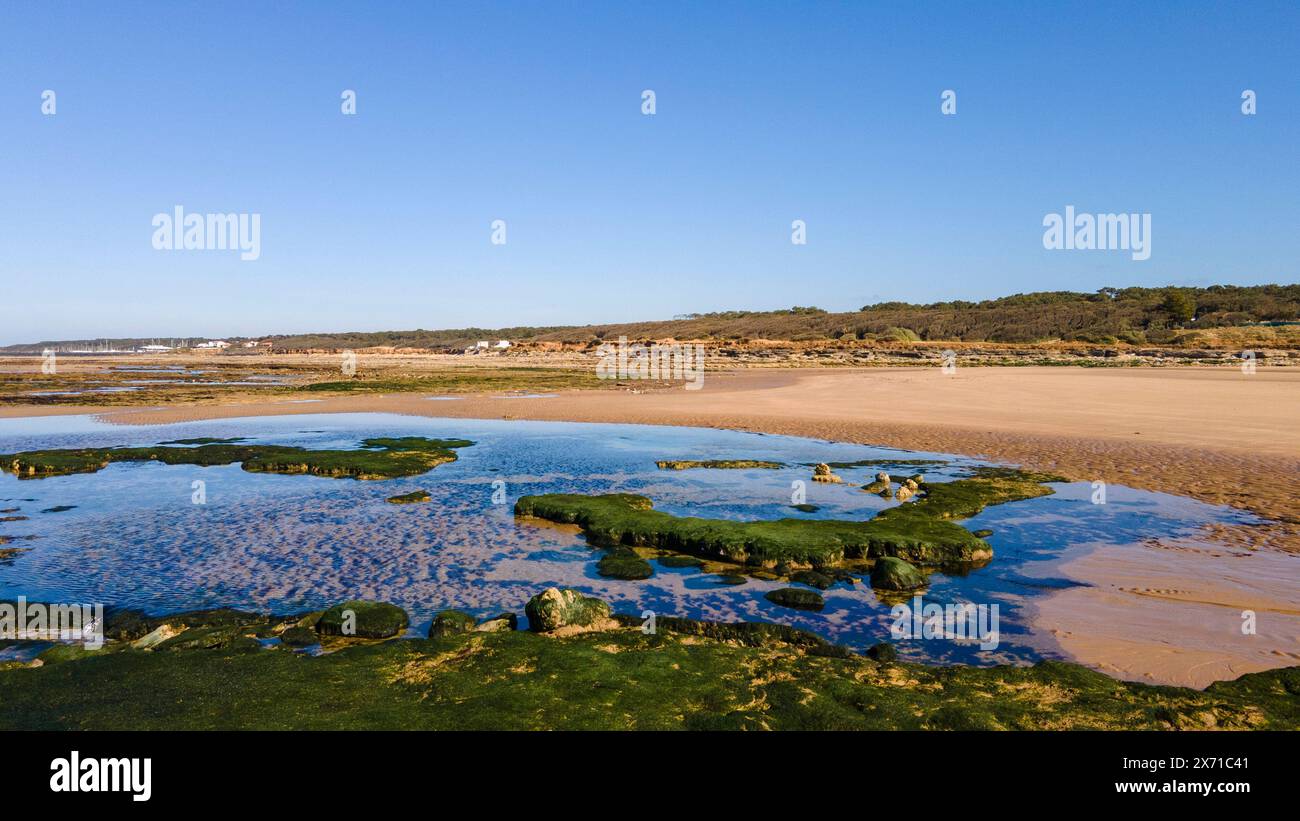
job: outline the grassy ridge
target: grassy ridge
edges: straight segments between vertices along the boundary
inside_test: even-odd
[[[1050,494],[1046,482],[1061,481],[1060,477],[1011,470],[984,469],[969,478],[925,486],[926,496],[917,502],[888,509],[865,522],[787,518],[773,521],[746,522],[674,516],[654,509],[650,499],[636,494],[546,494],[520,497],[515,507],[516,514],[579,525],[593,544],[645,546],[687,553],[700,557],[767,566],[784,562],[796,566],[830,566],[848,559],[895,556],[916,564],[935,565],[986,560],[993,554],[988,544],[951,520],[976,515],[984,506]]]

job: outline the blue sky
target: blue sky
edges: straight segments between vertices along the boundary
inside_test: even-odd
[[[685,312],[809,305],[844,311],[882,300],[978,299],[1022,291],[1134,285],[1296,282],[1300,243],[1300,4],[969,3],[303,3],[9,3],[0,8],[0,284],[6,309],[0,344],[71,337],[200,335],[586,323],[662,318]],[[1042,217],[1070,206],[1090,212],[1150,212],[1153,255],[1144,262],[1117,251],[1047,251],[1042,246]],[[247,263],[229,251],[154,251],[151,219],[179,204],[188,211],[261,213],[261,258]],[[1258,114],[1244,117],[1239,96],[1248,87],[1258,94]],[[793,219],[807,221],[808,244],[790,244]],[[357,91],[357,115],[339,112],[343,89]],[[493,219],[508,223],[507,245],[489,242]],[[641,115],[641,90],[656,91],[657,114]],[[958,93],[955,117],[939,112],[944,89]],[[57,92],[57,114],[40,113],[45,88]]]

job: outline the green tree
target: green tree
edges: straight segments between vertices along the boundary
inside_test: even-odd
[[[1161,308],[1177,323],[1185,323],[1190,321],[1195,317],[1196,302],[1193,296],[1183,289],[1167,289]]]

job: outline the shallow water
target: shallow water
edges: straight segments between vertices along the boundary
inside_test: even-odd
[[[859,490],[881,467],[837,468],[845,485],[813,484],[808,463],[876,459],[945,459],[947,465],[885,467],[896,476],[923,471],[931,482],[953,478],[980,462],[966,458],[723,430],[627,425],[418,418],[384,414],[322,414],[211,421],[159,426],[114,426],[82,416],[0,420],[0,453],[54,447],[142,445],[193,437],[245,437],[253,444],[288,444],[314,448],[353,447],[370,436],[465,437],[478,444],[459,451],[459,459],[420,477],[372,482],[246,473],[237,465],[209,467],[116,463],[95,474],[26,480],[0,474],[0,509],[17,507],[26,521],[0,523],[0,535],[38,537],[7,545],[31,549],[0,561],[0,597],[131,606],[157,613],[222,606],[285,613],[317,609],[348,598],[382,599],[406,608],[421,633],[437,611],[454,606],[482,617],[522,609],[529,597],[549,585],[574,586],[610,602],[618,612],[722,620],[761,619],[799,626],[860,650],[889,639],[890,611],[866,583],[841,583],[823,592],[827,607],[820,613],[795,612],[769,603],[762,594],[785,584],[752,579],[739,587],[719,586],[710,574],[659,566],[649,581],[617,581],[596,575],[597,553],[573,529],[516,521],[511,506],[522,494],[556,492],[638,492],[670,513],[721,518],[865,518],[894,503]],[[1110,486],[1106,505],[1092,505],[1090,484],[1056,484],[1053,496],[994,506],[964,523],[970,529],[992,528],[993,562],[962,575],[933,574],[925,602],[997,604],[1001,643],[992,651],[943,639],[896,641],[902,656],[917,660],[993,663],[1053,657],[1052,642],[1028,634],[1027,604],[1071,582],[1042,575],[1042,566],[1076,545],[1130,544],[1147,538],[1190,535],[1209,522],[1252,522],[1250,515],[1180,497]],[[658,470],[656,459],[768,459],[789,464],[781,470]],[[803,480],[814,514],[791,510],[792,481]],[[386,498],[421,488],[433,496],[428,504],[391,505]],[[207,503],[194,503],[195,481],[202,481]]]

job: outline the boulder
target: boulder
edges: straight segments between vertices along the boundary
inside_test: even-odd
[[[833,585],[836,580],[830,576],[824,573],[813,570],[802,570],[791,574],[790,580],[823,590],[827,589]]]
[[[428,638],[435,638],[466,633],[476,629],[476,620],[473,616],[458,610],[450,609],[441,612],[435,616],[428,633]]]
[[[889,473],[884,471],[879,471],[876,475],[876,481],[887,485],[891,483],[891,478]]]
[[[611,548],[598,562],[597,569],[598,574],[604,577],[626,580],[641,580],[652,577],[654,570],[650,563],[639,556],[629,548],[623,547]]]
[[[833,474],[829,465],[825,463],[819,463],[814,468],[812,479],[817,482],[832,483],[838,483],[842,482],[841,477]]]
[[[862,487],[863,491],[878,494],[884,496],[888,496],[892,494],[891,486],[888,482],[876,481]]]
[[[818,611],[823,610],[825,603],[823,597],[817,592],[801,588],[790,587],[770,591],[764,595],[766,599],[780,606],[795,609]]]
[[[916,589],[926,586],[927,582],[926,576],[914,566],[904,560],[894,557],[884,557],[877,559],[871,574],[871,583],[873,588],[899,591]]]
[[[321,635],[343,636],[376,639],[389,638],[397,635],[406,629],[410,621],[404,610],[390,603],[359,600],[354,600],[337,604],[323,612],[316,624],[316,632]]]
[[[719,584],[733,586],[746,584],[748,580],[746,576],[737,574],[719,574],[713,578]]]
[[[895,494],[895,498],[900,502],[908,501],[915,493],[915,489],[906,484],[901,484]]]
[[[483,621],[473,628],[477,632],[510,632],[518,629],[518,620],[516,615],[512,613],[505,613]]]
[[[551,587],[530,599],[525,609],[529,622],[529,629],[534,632],[553,632],[557,631],[576,632],[603,629],[611,623],[609,605],[598,599],[583,596],[578,590]]]
[[[315,632],[308,628],[300,626],[291,626],[280,633],[279,637],[282,644],[289,647],[305,647],[317,644],[318,638]]]

